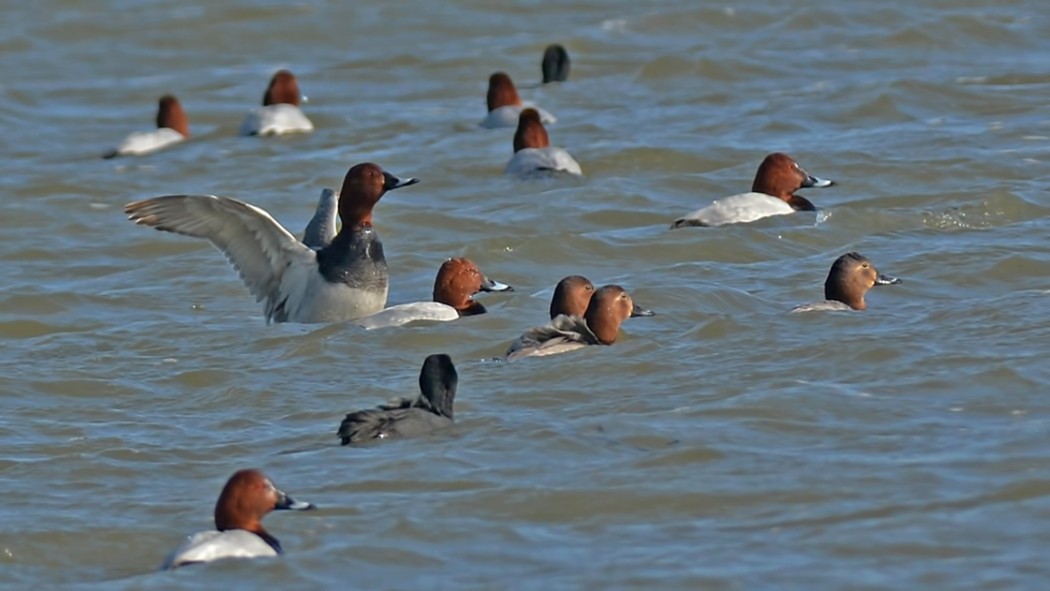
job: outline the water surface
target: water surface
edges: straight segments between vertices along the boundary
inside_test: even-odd
[[[188,589],[211,587],[478,589],[1042,589],[1048,576],[1050,481],[1046,400],[1050,257],[1047,241],[1050,117],[1050,20],[1041,1],[735,2],[408,2],[186,2],[9,2],[0,29],[4,68],[0,90],[3,281],[0,285],[0,472],[5,482],[0,539],[0,582],[5,588]],[[338,186],[349,165],[366,160],[423,182],[386,196],[375,212],[391,270],[391,303],[426,299],[443,258],[466,255],[517,292],[482,296],[491,313],[451,323],[365,333],[350,326],[269,325],[220,253],[205,243],[128,224],[120,210],[127,201],[167,193],[214,193],[249,200],[299,233],[323,187]],[[312,514],[271,514],[266,523],[288,552],[280,560],[229,561],[168,573],[153,572],[184,535],[211,527],[213,502],[229,474],[249,465],[262,468],[290,493],[322,507]],[[526,328],[544,321],[553,283],[572,272],[626,287],[658,316],[628,321],[616,346],[512,364],[489,362]],[[412,392],[425,355],[450,353],[461,373],[456,429],[438,437],[351,449],[338,447],[335,431],[344,413]],[[520,181],[499,175],[511,152],[512,130],[480,130],[486,78],[503,69],[559,120],[549,135],[581,161],[585,178]],[[813,174],[839,181],[837,187],[805,192],[822,210],[725,228],[667,230],[670,221],[721,196],[746,190],[764,154],[786,150]],[[281,66],[298,73],[316,133],[276,141],[234,137],[242,117]],[[789,315],[792,305],[817,300],[832,260],[855,249],[904,283],[872,291],[866,313]],[[128,132],[150,127],[160,94],[177,94],[191,119],[192,142],[148,157],[105,161],[98,157]],[[574,57],[569,83],[535,89],[543,48],[561,42]]]

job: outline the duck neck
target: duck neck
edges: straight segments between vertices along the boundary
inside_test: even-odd
[[[216,529],[219,531],[242,530],[250,532],[261,538],[279,554],[282,552],[279,541],[266,530],[258,519],[251,519],[250,521],[225,519],[217,515],[216,518]]]
[[[587,326],[592,332],[601,344],[610,345],[615,342],[619,332],[620,322],[614,318],[592,315],[593,317],[586,318]]]
[[[277,554],[282,554],[283,550],[278,539],[263,528],[260,525],[258,529],[252,532],[258,536],[271,547],[272,547]]]
[[[791,195],[786,201],[791,207],[797,211],[816,211],[815,205],[806,198],[800,195]]]
[[[866,303],[863,294],[859,295],[851,294],[831,284],[825,284],[825,299],[831,301],[837,301],[846,305],[855,310],[866,310]]]
[[[460,317],[470,316],[483,314],[487,312],[486,308],[479,302],[468,298],[467,301],[458,306],[453,305],[457,310]]]
[[[445,418],[454,419],[453,403],[455,394],[455,389],[450,389],[441,384],[429,384],[423,388],[422,397],[425,400],[430,411],[437,415],[447,417]]]

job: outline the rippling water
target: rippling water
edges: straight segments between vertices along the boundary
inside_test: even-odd
[[[1050,145],[1050,15],[1040,0],[836,2],[561,2],[229,2],[199,7],[172,1],[8,2],[0,26],[4,73],[0,87],[2,223],[0,464],[3,486],[0,585],[6,588],[241,588],[804,589],[1041,589],[1046,585],[1050,478],[1046,399],[1050,253],[1046,242]],[[391,270],[391,303],[424,299],[445,256],[465,255],[517,292],[482,296],[491,314],[451,323],[365,333],[350,326],[270,326],[220,254],[204,242],[135,227],[120,212],[125,201],[166,193],[215,192],[251,201],[301,232],[323,186],[337,186],[349,165],[367,159],[423,183],[387,196],[375,211]],[[184,535],[210,527],[213,500],[232,471],[262,467],[286,490],[323,508],[311,514],[274,514],[266,522],[288,551],[281,560],[229,561],[167,573],[153,572]],[[559,116],[550,138],[576,155],[587,177],[522,182],[499,175],[511,152],[511,130],[479,130],[487,75],[503,68],[524,88],[539,79],[539,58],[548,42],[565,43],[574,60],[569,83],[521,92]],[[512,364],[488,362],[527,327],[544,321],[552,285],[570,272],[624,285],[659,316],[628,321],[616,346]],[[430,352],[449,352],[461,370],[456,429],[438,437],[351,449],[338,447],[334,432],[344,413],[414,391],[419,365]],[[747,189],[763,155],[780,149],[839,186],[805,193],[823,210],[732,227],[667,231],[670,221],[721,196]],[[272,141],[233,137],[242,117],[280,66],[298,73],[316,133]],[[871,291],[867,313],[788,315],[791,306],[818,299],[831,261],[856,249],[905,283]],[[194,141],[150,157],[105,161],[98,156],[129,132],[150,127],[158,95],[177,93],[189,116]]]

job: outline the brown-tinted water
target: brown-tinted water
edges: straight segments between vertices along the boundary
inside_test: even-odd
[[[0,464],[5,502],[0,512],[0,584],[6,588],[279,588],[1040,589],[1046,585],[1050,486],[1046,395],[1050,257],[1047,241],[1050,117],[1050,17],[1041,1],[738,2],[699,6],[690,2],[230,2],[214,4],[46,1],[7,4],[2,23],[0,258],[7,278],[0,285]],[[350,164],[368,160],[423,182],[386,196],[375,212],[391,272],[391,303],[428,299],[436,267],[448,256],[466,256],[517,292],[481,296],[490,313],[451,323],[366,332],[347,326],[264,325],[261,311],[219,253],[202,241],[135,227],[120,212],[127,201],[167,193],[215,193],[250,200],[299,233],[324,186],[336,187]],[[186,534],[211,527],[213,500],[232,471],[261,467],[285,490],[322,507],[312,514],[271,514],[266,523],[287,551],[280,560],[227,561],[165,574],[153,572]],[[623,285],[657,317],[629,320],[616,346],[512,364],[489,362],[527,327],[543,322],[554,282],[572,272]],[[420,363],[432,352],[449,352],[460,370],[456,429],[440,436],[352,449],[339,447],[334,433],[344,413],[415,391]],[[582,164],[585,178],[524,181],[501,177],[514,131],[480,129],[487,75],[503,69],[559,120],[548,132]],[[715,229],[666,230],[672,220],[723,195],[746,190],[764,154],[786,150],[812,173],[840,184],[805,192],[822,210]],[[316,133],[276,140],[234,137],[242,117],[281,66],[297,72]],[[857,249],[904,283],[871,291],[867,313],[786,314],[793,305],[820,299],[826,271],[838,254]],[[149,127],[160,94],[177,94],[190,118],[192,142],[148,157],[105,161],[98,157],[128,132]],[[574,61],[569,83],[535,90],[541,54],[549,42],[565,43]]]

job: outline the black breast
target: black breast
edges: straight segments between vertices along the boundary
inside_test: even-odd
[[[344,229],[334,238],[330,244],[317,252],[318,267],[322,276],[331,283],[341,283],[367,289],[376,288],[385,288],[388,282],[387,269],[382,244],[372,226],[368,225],[358,229]]]

